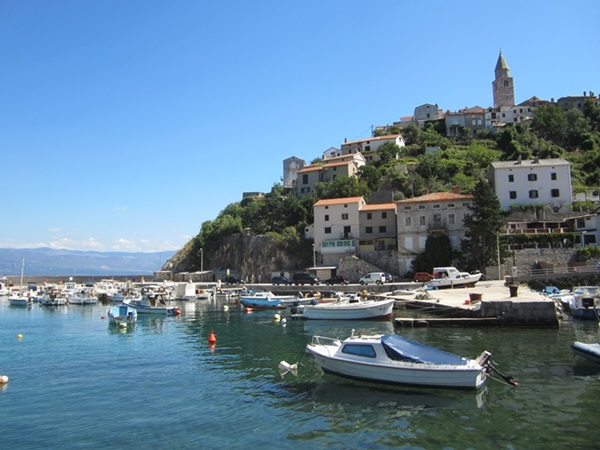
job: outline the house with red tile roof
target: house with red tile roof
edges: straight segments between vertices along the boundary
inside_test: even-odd
[[[362,154],[358,153],[334,157],[330,157],[311,165],[305,167],[297,172],[296,189],[297,196],[301,197],[309,194],[315,191],[315,185],[320,182],[330,182],[339,176],[346,176],[351,177],[357,175],[359,169],[367,163]]]
[[[436,192],[396,202],[398,253],[400,273],[412,271],[412,262],[418,254],[423,253],[428,237],[444,235],[448,236],[451,247],[455,250],[460,250],[461,241],[464,237],[464,217],[470,214],[469,208],[472,204],[473,196],[465,194],[445,192]]]

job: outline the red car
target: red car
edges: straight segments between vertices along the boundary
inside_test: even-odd
[[[417,282],[425,282],[429,281],[435,277],[431,274],[427,272],[416,272],[414,275],[414,281]]]

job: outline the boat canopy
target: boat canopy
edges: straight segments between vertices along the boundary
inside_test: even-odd
[[[381,337],[381,342],[389,358],[394,360],[426,364],[453,365],[467,365],[468,359],[462,357],[451,353],[449,353],[427,345],[413,341],[396,334],[388,334]]]

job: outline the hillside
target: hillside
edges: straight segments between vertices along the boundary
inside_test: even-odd
[[[131,252],[107,252],[60,250],[45,248],[35,249],[0,249],[0,276],[20,276],[22,260],[25,262],[24,273],[28,276],[98,276],[137,275],[150,275],[159,270],[164,262],[174,254],[174,252],[157,252],[151,253]]]

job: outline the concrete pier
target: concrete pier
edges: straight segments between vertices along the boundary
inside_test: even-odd
[[[515,286],[505,286],[504,281],[494,281],[479,282],[475,287],[438,290],[425,290],[418,294],[414,299],[403,302],[407,309],[419,309],[432,318],[398,318],[394,320],[395,326],[500,326],[558,327],[559,319],[554,301],[538,292],[531,290],[527,285]]]

